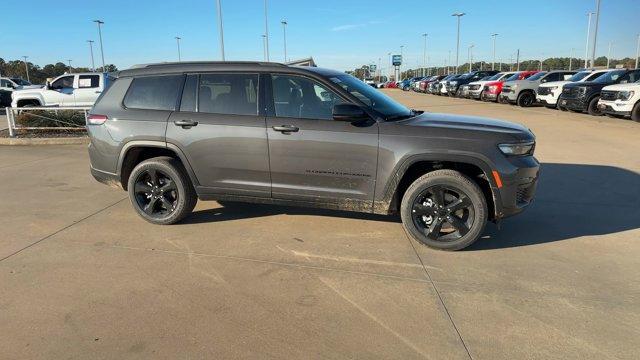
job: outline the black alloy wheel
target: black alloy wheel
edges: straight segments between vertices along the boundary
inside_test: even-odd
[[[436,185],[428,188],[415,198],[412,208],[412,217],[414,225],[430,239],[434,241],[443,242],[449,242],[458,240],[467,234],[473,225],[475,210],[471,201],[467,195],[462,191],[452,186]]]
[[[157,169],[149,168],[139,174],[135,181],[134,190],[135,197],[138,207],[150,217],[160,219],[170,216],[175,210],[178,203],[179,197],[178,191],[174,180],[167,174]]]

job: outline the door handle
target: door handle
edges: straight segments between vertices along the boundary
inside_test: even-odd
[[[197,121],[189,120],[176,120],[178,121],[174,121],[174,125],[179,126],[186,129],[199,125]]]
[[[299,130],[299,128],[291,125],[281,125],[279,126],[274,126],[271,128],[275,131],[281,132],[287,134],[293,132],[298,132]]]

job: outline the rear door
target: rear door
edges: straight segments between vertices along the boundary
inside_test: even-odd
[[[263,197],[271,197],[271,189],[269,171],[268,148],[264,112],[258,112],[259,84],[259,73],[203,73],[187,75],[179,110],[172,114],[168,122],[166,135],[167,141],[180,147],[186,156],[197,178],[200,193]]]
[[[101,92],[102,87],[100,83],[103,81],[99,74],[88,74],[84,75],[78,75],[78,82],[77,87],[75,90],[75,106],[92,106],[95,102]]]
[[[280,74],[272,74],[267,98],[272,101],[267,119],[267,131],[268,135],[273,198],[343,204],[351,199],[372,203],[377,163],[378,139],[378,127],[374,120],[365,124],[358,124],[333,120],[332,109],[335,104],[346,100],[329,86],[311,78],[298,75]]]

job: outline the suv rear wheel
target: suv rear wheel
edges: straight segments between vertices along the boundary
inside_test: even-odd
[[[589,114],[595,116],[599,116],[603,115],[603,113],[598,107],[599,96],[595,96],[594,98],[590,100],[588,106],[587,110]]]
[[[188,176],[181,163],[172,157],[157,157],[140,162],[133,170],[128,181],[128,192],[131,203],[140,216],[149,222],[156,224],[166,225],[178,222],[191,213],[197,202],[197,196]]]
[[[535,100],[535,97],[533,93],[529,91],[523,91],[517,98],[517,105],[523,107],[528,107],[532,106]]]
[[[637,102],[634,106],[631,113],[631,119],[634,121],[640,122],[640,102]]]
[[[479,238],[487,222],[488,213],[486,200],[479,186],[469,178],[457,171],[451,170],[436,170],[420,177],[408,188],[403,197],[400,210],[403,225],[407,232],[416,240],[423,244],[436,249],[445,250],[458,250],[469,246]]]

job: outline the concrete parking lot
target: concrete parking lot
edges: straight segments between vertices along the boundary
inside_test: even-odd
[[[89,175],[86,148],[81,146],[0,147],[0,359],[177,358],[470,359],[637,359],[640,348],[640,155],[640,123],[534,108],[527,109],[390,90],[389,94],[411,107],[423,110],[504,118],[528,125],[538,136],[537,156],[544,166],[536,201],[523,215],[487,227],[485,235],[470,249],[454,253],[434,251],[414,243],[404,233],[398,218],[319,210],[208,202],[199,202],[195,213],[182,224],[162,227],[146,223],[132,210],[125,193],[98,184]]]

